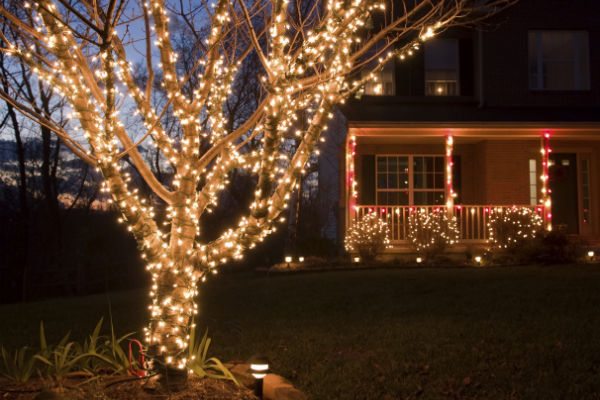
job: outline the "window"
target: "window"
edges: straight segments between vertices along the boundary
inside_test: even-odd
[[[431,205],[444,204],[444,180],[445,172],[443,156],[415,156],[413,159],[413,173],[414,199],[413,204],[418,205]]]
[[[429,96],[455,96],[459,95],[459,51],[458,40],[454,39],[435,39],[424,44],[425,64],[425,94]]]
[[[377,178],[377,196],[376,198],[377,204],[386,205],[409,205],[409,156],[377,156],[376,170]]]
[[[538,182],[537,173],[537,163],[535,159],[529,159],[529,189],[530,205],[537,205],[538,201],[537,180]]]
[[[365,85],[365,89],[364,93],[367,95],[395,95],[395,65],[393,60],[384,65],[383,69],[377,73],[377,80],[370,81]]]
[[[530,31],[528,35],[529,57],[529,85],[532,90],[590,90],[588,33],[584,31]]]
[[[445,165],[443,156],[431,156],[395,155],[393,156],[377,156],[376,171],[377,178],[376,201],[377,205],[445,205],[445,191],[444,187]]]

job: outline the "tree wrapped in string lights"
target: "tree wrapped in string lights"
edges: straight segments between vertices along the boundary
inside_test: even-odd
[[[363,260],[368,261],[372,260],[387,247],[388,249],[390,242],[390,235],[387,223],[374,212],[370,212],[355,220],[346,233],[344,243],[346,251],[350,253],[358,253]]]
[[[490,210],[490,217],[487,225],[488,233],[488,242],[492,250],[510,250],[518,247],[527,241],[532,240],[542,232],[543,228],[543,219],[537,212],[530,208],[514,206],[506,209],[500,208]]]
[[[455,244],[459,241],[460,233],[455,216],[448,216],[448,210],[444,207],[429,210],[422,208],[418,208],[411,213],[408,220],[408,238],[414,249],[419,253],[423,253],[428,257],[432,257],[443,252],[447,247]]]
[[[165,0],[132,1],[118,0],[5,0],[0,9],[4,24],[16,33],[11,36],[0,33],[2,52],[20,59],[38,79],[41,85],[50,87],[67,102],[70,121],[66,126],[26,102],[17,86],[0,92],[0,96],[31,119],[51,129],[75,155],[95,167],[104,178],[103,189],[112,200],[138,244],[152,279],[150,321],[145,337],[154,354],[170,368],[187,369],[186,349],[197,308],[195,301],[199,283],[225,263],[238,259],[273,232],[312,154],[318,151],[319,138],[333,114],[332,110],[377,77],[384,64],[394,58],[407,59],[426,40],[449,27],[477,21],[491,15],[514,0],[391,1],[379,2],[362,0],[338,1],[240,0],[191,3]],[[254,199],[237,223],[210,239],[199,229],[202,218],[214,209],[234,170],[254,176]],[[228,104],[239,81],[239,73],[248,60],[255,60],[261,84],[259,102],[242,120],[228,119]],[[198,39],[193,53],[198,56],[185,70],[173,45],[173,26],[188,26]],[[145,83],[134,74],[138,60],[146,71]],[[158,157],[150,162],[142,149],[155,148]],[[169,172],[162,181],[155,170],[157,165]],[[165,94],[164,101],[156,103],[157,90]],[[167,213],[156,211],[159,204]]]

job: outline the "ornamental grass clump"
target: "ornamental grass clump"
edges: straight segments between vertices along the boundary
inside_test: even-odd
[[[70,335],[66,334],[56,345],[48,344],[43,323],[40,323],[39,348],[35,349],[26,346],[15,350],[0,348],[0,377],[17,384],[26,384],[31,378],[41,378],[60,388],[64,381],[74,376],[90,379],[97,377],[124,374],[144,368],[134,360],[130,360],[127,354],[127,343],[132,333],[119,337],[114,334],[114,328],[111,321],[111,335],[100,335],[103,318],[97,324],[94,330],[83,343],[70,340]]]
[[[348,253],[358,253],[363,260],[367,261],[371,261],[382,251],[386,248],[390,247],[390,235],[387,223],[377,216],[375,212],[370,212],[359,219],[355,220],[347,232],[345,239],[345,248]]]
[[[422,209],[418,209],[409,216],[409,221],[408,238],[415,251],[420,254],[424,254],[428,258],[432,258],[444,252],[448,246],[454,245],[458,242],[460,234],[455,216],[449,216],[446,208],[437,208],[432,210]]]
[[[523,247],[524,244],[536,238],[541,232],[543,228],[543,221],[540,215],[530,208],[514,206],[506,209],[499,208],[491,210],[489,220],[487,225],[488,233],[488,242],[492,251],[511,251]]]

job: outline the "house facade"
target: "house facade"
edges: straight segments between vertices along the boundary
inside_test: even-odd
[[[408,218],[415,210],[429,211],[444,208],[457,218],[462,243],[484,244],[488,237],[487,223],[491,214],[513,206],[529,208],[543,218],[545,229],[560,229],[596,245],[600,238],[600,2],[587,0],[522,0],[478,29],[454,29],[426,42],[410,57],[387,64],[377,83],[369,84],[360,99],[353,100],[343,110],[348,122],[340,183],[340,232],[344,232],[352,221],[369,212],[376,212],[388,221],[394,251],[407,250]]]

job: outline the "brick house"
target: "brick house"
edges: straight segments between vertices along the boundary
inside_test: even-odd
[[[600,233],[600,2],[588,0],[522,0],[479,29],[454,29],[428,41],[411,57],[388,64],[381,73],[380,82],[367,85],[361,98],[350,102],[343,111],[347,119],[347,131],[340,183],[341,233],[356,218],[374,210],[388,219],[396,252],[407,249],[407,216],[417,208],[428,210],[445,207],[457,217],[463,243],[484,243],[487,238],[487,222],[490,212],[513,206],[530,208],[543,217],[546,228],[562,229],[591,242],[599,242]]]

